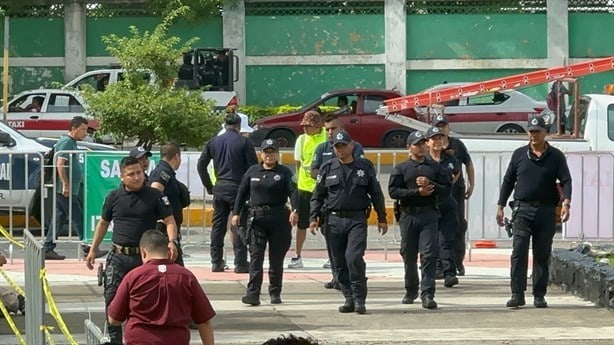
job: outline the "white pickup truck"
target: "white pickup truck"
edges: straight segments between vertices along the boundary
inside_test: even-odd
[[[614,152],[614,95],[594,94],[589,94],[578,98],[579,110],[578,114],[579,134],[577,138],[570,136],[551,136],[547,139],[550,144],[564,152],[574,152],[591,151]],[[508,152],[528,143],[528,139],[526,135],[500,135],[478,136],[460,136],[470,152]],[[574,113],[573,107],[570,112],[572,117]]]
[[[588,94],[578,98],[577,102],[580,106],[578,110],[578,118],[579,128],[578,137],[553,135],[547,138],[548,142],[564,152],[576,152],[591,151],[614,152],[614,95],[596,94]],[[467,147],[469,152],[510,152],[529,142],[526,134],[512,135],[503,134],[491,135],[458,135],[453,133],[452,135],[461,138]],[[385,114],[387,119],[419,130],[426,131],[430,125],[399,114]],[[570,111],[572,117],[574,113],[573,107]]]

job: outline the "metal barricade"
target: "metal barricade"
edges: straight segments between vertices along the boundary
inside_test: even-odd
[[[109,342],[110,340],[109,336],[104,335],[100,328],[92,321],[89,319],[84,320],[85,329],[86,345],[101,345]]]
[[[562,240],[581,240],[586,239],[606,241],[614,241],[614,216],[612,211],[614,207],[614,154],[610,152],[568,152],[566,156],[572,179],[572,207],[570,220],[562,225],[563,229]],[[509,240],[504,230],[496,224],[496,206],[501,183],[511,157],[511,152],[498,153],[486,152],[472,152],[476,184],[472,198],[467,203],[468,237],[469,241],[482,240],[493,240],[502,241]],[[509,215],[511,211],[508,207],[504,212]]]
[[[43,247],[28,230],[24,230],[25,254],[25,290],[26,294],[25,307],[26,313],[25,317],[26,339],[27,344],[44,344],[44,334],[42,330],[45,302],[42,282],[40,276],[41,272],[44,267],[44,254]]]

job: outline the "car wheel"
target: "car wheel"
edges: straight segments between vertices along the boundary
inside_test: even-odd
[[[294,133],[288,130],[283,129],[274,130],[268,134],[267,139],[274,139],[278,147],[293,147],[296,139]]]
[[[520,134],[525,133],[525,131],[521,126],[513,124],[506,124],[497,130],[497,133],[516,134]]]
[[[409,132],[400,130],[389,132],[386,136],[383,143],[384,148],[402,148],[406,147],[407,139]]]

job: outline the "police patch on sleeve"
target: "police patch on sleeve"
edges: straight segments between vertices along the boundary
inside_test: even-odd
[[[293,183],[297,183],[297,180],[296,175],[292,174],[291,176],[291,180]]]
[[[168,172],[163,171],[160,173],[160,177],[165,181],[168,182],[171,176],[167,173]]]
[[[163,204],[167,206],[170,206],[170,202],[167,196],[163,196],[161,199]]]
[[[321,182],[322,177],[319,173],[316,178],[316,182],[319,183]]]

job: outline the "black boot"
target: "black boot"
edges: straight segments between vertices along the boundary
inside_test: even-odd
[[[436,309],[438,306],[436,302],[434,301],[433,296],[427,295],[422,297],[422,307],[426,309]]]
[[[354,305],[354,311],[359,314],[364,314],[366,313],[366,309],[365,302],[361,299],[356,299]]]
[[[406,293],[402,300],[402,304],[413,304],[415,299],[418,297],[418,292],[406,292]]]
[[[342,313],[347,313],[354,312],[355,310],[355,305],[353,299],[349,298],[346,298],[344,305],[340,306],[339,306],[338,310]]]
[[[522,306],[526,304],[524,293],[512,293],[511,299],[507,301],[506,306],[512,308],[516,308]]]
[[[258,296],[250,295],[249,294],[242,297],[242,303],[247,304],[252,306],[256,306],[260,305],[260,301]]]
[[[547,302],[543,296],[537,297],[539,296],[535,296],[534,299],[534,307],[539,308],[546,308],[548,307],[548,303]]]
[[[453,285],[457,285],[459,282],[458,278],[454,275],[453,275],[449,274],[451,275],[446,275],[444,279],[444,286],[449,288],[455,286]]]

